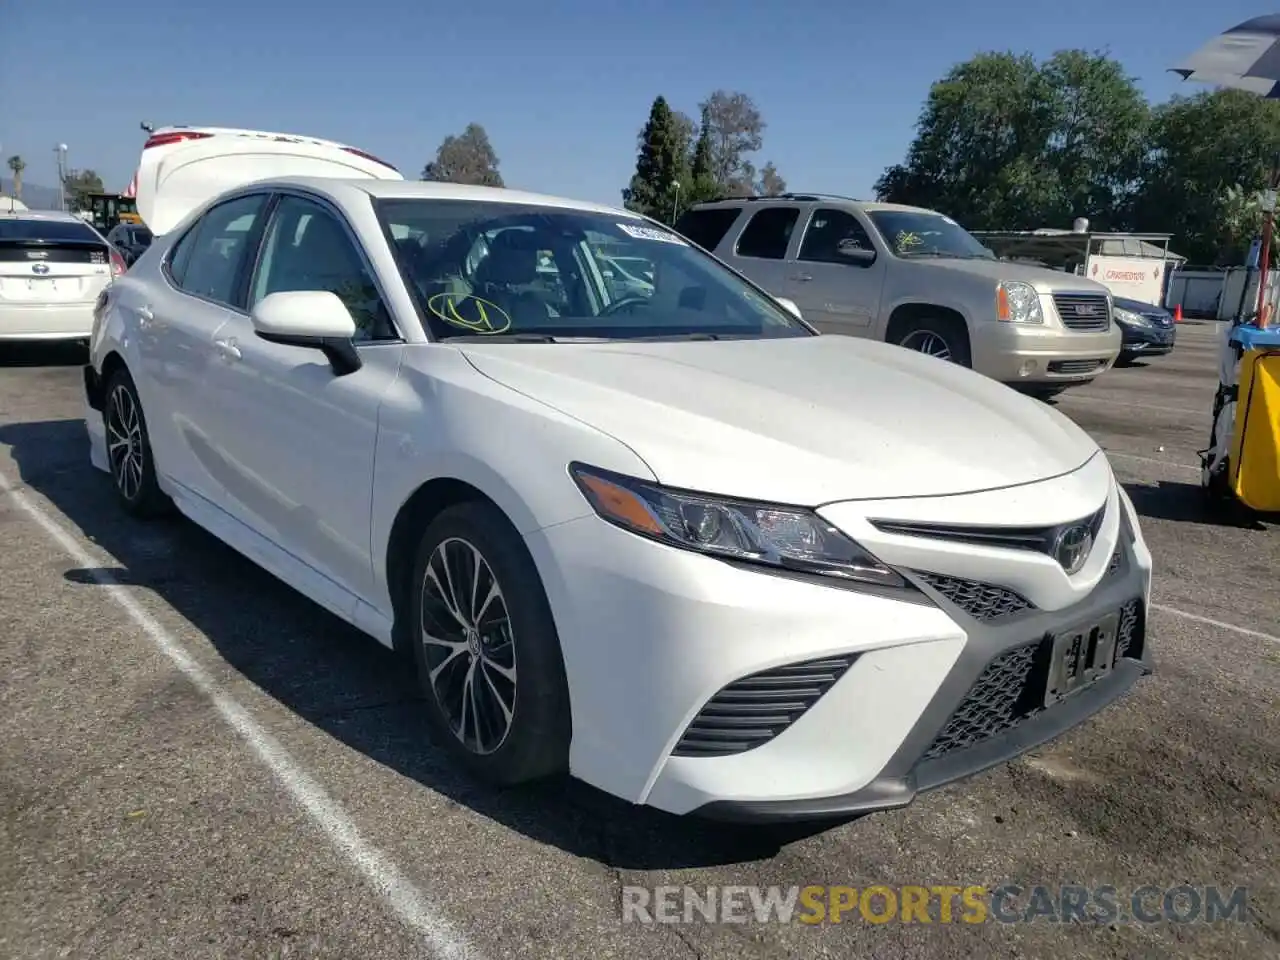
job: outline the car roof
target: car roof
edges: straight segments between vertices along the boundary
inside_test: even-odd
[[[849,205],[868,212],[885,211],[909,212],[937,214],[934,210],[916,206],[876,201],[865,201],[838,195],[814,193],[789,192],[784,194],[769,196],[727,198],[695,204],[692,209],[703,209],[721,207],[731,208],[769,202],[796,203],[807,203],[818,202],[836,205]]]
[[[20,210],[18,211],[8,211],[0,212],[0,219],[13,220],[21,219],[28,220],[43,220],[59,222],[73,221],[79,223],[87,223],[80,217],[70,212],[47,210]]]
[[[298,188],[323,193],[333,193],[343,191],[357,191],[376,199],[415,199],[460,200],[545,206],[624,217],[632,220],[641,219],[640,215],[628,210],[562,197],[504,188],[467,185],[432,181],[353,179],[323,177],[280,177],[251,184],[256,188]]]

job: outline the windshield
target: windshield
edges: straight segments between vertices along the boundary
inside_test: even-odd
[[[871,210],[868,215],[892,252],[899,257],[942,257],[968,259],[995,259],[994,254],[956,222],[939,214],[925,211]]]
[[[436,338],[480,337],[585,338],[623,339],[689,337],[761,338],[815,335],[780,306],[702,251],[667,230],[625,216],[543,206],[462,200],[401,199],[378,201],[375,207],[426,325]]]

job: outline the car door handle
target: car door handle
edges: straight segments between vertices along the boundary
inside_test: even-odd
[[[221,339],[215,339],[214,343],[218,351],[223,358],[229,361],[237,360],[241,359],[241,353],[234,339],[225,340]]]
[[[811,281],[813,278],[813,276],[809,274],[805,273],[791,276],[790,279],[796,281]]]
[[[139,319],[139,326],[143,329],[149,329],[152,325],[155,319],[153,311],[147,306],[142,306],[136,311]]]

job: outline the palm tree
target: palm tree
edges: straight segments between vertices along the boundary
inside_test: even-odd
[[[13,195],[15,199],[21,200],[22,192],[22,174],[26,166],[25,162],[19,155],[15,155],[8,158],[7,164],[13,175]]]

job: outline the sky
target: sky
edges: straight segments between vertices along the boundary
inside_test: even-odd
[[[475,120],[488,130],[507,186],[615,205],[634,168],[638,134],[656,94],[696,118],[699,102],[716,88],[745,92],[755,100],[767,124],[756,167],[772,159],[792,189],[868,197],[883,168],[903,158],[931,83],[977,51],[1007,49],[1045,57],[1064,47],[1104,51],[1121,61],[1153,102],[1200,90],[1166,70],[1215,34],[1268,10],[1242,1],[1137,3],[1123,0],[1007,0],[872,2],[865,0],[630,0],[446,3],[421,0],[224,0],[197,6],[171,0],[12,2],[0,21],[0,157],[23,155],[28,183],[56,185],[55,144],[66,143],[71,168],[98,170],[108,191],[126,188],[145,137],[139,123],[213,125],[305,134],[341,141],[374,153],[416,178],[443,138]]]

